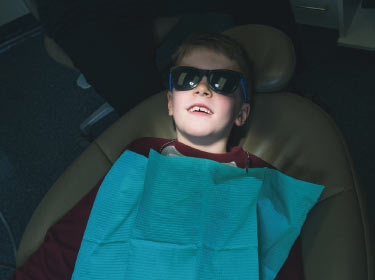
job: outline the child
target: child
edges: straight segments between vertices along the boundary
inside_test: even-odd
[[[145,138],[137,139],[125,148],[147,157],[151,148],[163,154],[170,156],[189,156],[209,159],[241,168],[273,167],[255,156],[245,151],[240,147],[227,147],[229,137],[233,126],[242,126],[245,122],[249,115],[252,83],[250,69],[245,52],[241,48],[235,41],[225,35],[205,33],[191,36],[184,42],[173,56],[176,66],[171,69],[169,82],[170,88],[167,94],[169,115],[173,118],[176,130],[177,139]],[[72,274],[84,232],[96,194],[103,180],[57,223],[48,230],[44,243],[28,260],[25,265],[16,271],[12,279],[30,279],[31,274],[35,279],[70,279]],[[304,279],[303,274],[299,238],[298,238],[276,279]]]
[[[246,56],[239,47],[231,46],[231,42],[225,37],[204,35],[193,37],[183,45],[179,49],[175,56],[177,67],[172,68],[170,78],[170,90],[168,94],[168,103],[169,115],[173,117],[175,123],[177,138],[180,142],[200,150],[213,153],[227,153],[227,143],[233,125],[242,126],[249,115],[250,109],[247,98],[251,93],[247,91],[245,84],[249,84],[249,67],[245,62]],[[221,46],[216,42],[221,39]],[[210,70],[205,72],[201,70]]]

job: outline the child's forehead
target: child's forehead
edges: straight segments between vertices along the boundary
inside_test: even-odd
[[[195,67],[201,69],[213,70],[214,69],[225,69],[237,71],[241,71],[240,67],[236,61],[230,58],[223,53],[217,50],[214,50],[202,47],[198,47],[185,51],[187,52],[183,55],[178,64],[180,66],[188,66]]]

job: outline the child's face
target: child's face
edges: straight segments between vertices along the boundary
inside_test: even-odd
[[[233,94],[225,95],[217,93],[210,89],[207,81],[207,77],[203,77],[198,86],[191,90],[183,91],[178,91],[174,89],[172,93],[168,91],[168,103],[169,115],[174,117],[176,127],[177,139],[184,138],[200,138],[204,139],[206,143],[212,143],[216,141],[227,141],[233,124],[240,126],[244,123],[249,114],[250,109],[250,105],[242,102],[242,89],[241,85]],[[219,53],[204,48],[200,48],[192,51],[183,58],[179,66],[189,66],[201,69],[213,70],[214,69],[227,69],[241,72],[236,62]],[[188,110],[194,106],[203,106],[209,109],[212,113],[196,112],[191,112]]]

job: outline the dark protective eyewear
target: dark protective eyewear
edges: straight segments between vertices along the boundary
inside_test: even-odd
[[[243,76],[240,72],[225,69],[209,70],[204,70],[186,66],[177,66],[171,68],[169,78],[169,87],[171,92],[173,88],[179,91],[191,90],[195,88],[200,82],[205,75],[207,78],[210,89],[220,94],[224,94],[225,95],[234,93],[237,89],[240,84],[241,84],[243,91],[243,96],[246,103],[246,88]]]

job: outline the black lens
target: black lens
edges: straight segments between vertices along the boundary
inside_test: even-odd
[[[187,90],[192,89],[197,86],[201,79],[201,74],[199,70],[197,69],[186,67],[178,67],[172,70],[172,77],[173,87],[177,89],[178,90]]]
[[[240,80],[240,76],[236,73],[232,71],[226,70],[215,70],[210,72],[209,79],[210,86],[211,86],[213,90],[219,93],[228,94],[233,93],[237,88]]]

